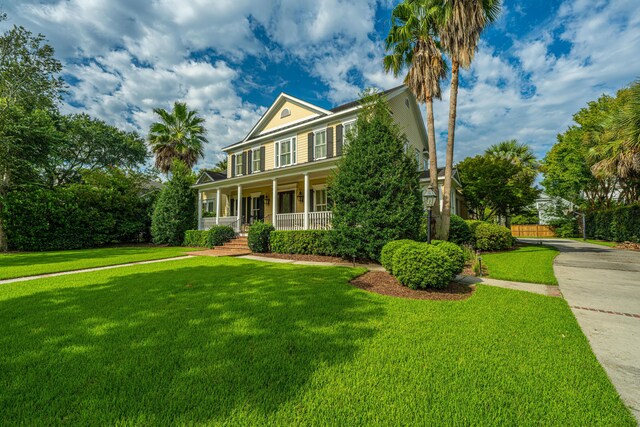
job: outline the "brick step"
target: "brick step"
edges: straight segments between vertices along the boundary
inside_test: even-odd
[[[246,249],[248,250],[249,248],[247,244],[237,243],[227,243],[222,246],[219,246],[219,248],[232,249]]]
[[[233,248],[217,247],[212,250],[212,254],[219,256],[236,256],[247,255],[251,254],[251,251],[247,248],[248,249]]]

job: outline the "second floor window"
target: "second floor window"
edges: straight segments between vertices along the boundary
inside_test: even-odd
[[[261,167],[261,152],[260,148],[257,148],[252,150],[252,164],[251,171],[254,172],[259,172]]]
[[[350,139],[354,138],[356,136],[355,132],[356,130],[355,125],[355,121],[351,121],[351,122],[344,123],[343,126],[344,144],[346,145],[348,144]]]
[[[297,138],[293,137],[288,139],[282,140],[275,143],[275,167],[280,167],[292,165],[296,163],[296,139]]]
[[[322,159],[327,157],[327,153],[326,130],[315,132],[314,141],[314,159]]]
[[[240,153],[235,155],[235,175],[242,175],[243,173],[243,155],[244,154]]]

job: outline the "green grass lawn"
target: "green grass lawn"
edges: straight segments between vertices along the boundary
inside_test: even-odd
[[[6,279],[18,277],[105,266],[133,262],[175,257],[183,255],[195,248],[141,246],[114,247],[79,250],[75,250],[40,252],[30,252],[0,253],[0,279]]]
[[[47,425],[551,425],[573,426],[598,425],[634,426],[634,421],[597,361],[564,299],[479,285],[474,296],[462,302],[408,300],[367,293],[346,283],[362,270],[345,268],[286,265],[229,258],[197,258],[0,285],[0,411],[4,424]]]
[[[503,252],[482,254],[482,258],[483,264],[488,268],[488,277],[502,280],[506,280],[553,285],[558,284],[553,271],[553,261],[558,252],[555,248],[540,245],[538,246],[522,246],[515,250]]]
[[[618,243],[617,242],[603,241],[601,240],[587,239],[586,242],[589,243],[601,245],[609,247],[614,247],[618,245]],[[586,241],[581,238],[569,238],[572,240],[582,242]]]

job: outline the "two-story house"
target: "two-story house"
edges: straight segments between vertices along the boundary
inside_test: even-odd
[[[336,170],[336,166],[350,135],[360,108],[358,100],[327,110],[286,94],[281,93],[244,139],[223,149],[228,156],[227,175],[203,171],[194,186],[198,191],[198,209],[199,227],[204,230],[215,224],[230,225],[239,232],[244,225],[257,220],[272,223],[276,229],[322,229],[331,227],[332,214],[327,198],[327,178]],[[429,185],[427,137],[419,107],[413,94],[403,85],[384,92],[394,119],[405,134],[407,154],[415,156],[421,172],[421,184],[425,188]],[[454,175],[452,198],[453,214],[464,209],[459,192],[459,183]],[[440,172],[438,189],[442,191],[443,172]]]

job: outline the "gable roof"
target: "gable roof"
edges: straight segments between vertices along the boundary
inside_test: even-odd
[[[268,110],[264,114],[243,140],[230,144],[222,149],[225,150],[251,142],[252,140],[276,133],[318,120],[356,108],[360,105],[360,100],[355,100],[335,107],[330,110],[326,110],[286,94],[282,92]],[[299,103],[305,107],[314,111],[312,116],[295,122],[260,133],[259,131],[261,127],[273,114],[279,110],[280,104],[284,104],[284,100],[289,100],[295,103]],[[379,93],[383,96],[388,96],[396,92],[392,97],[402,92],[400,89],[406,89],[406,85],[400,85]]]
[[[201,184],[218,181],[222,180],[227,179],[227,175],[223,173],[215,172],[211,171],[204,169],[206,170],[202,170],[198,178],[197,179],[195,184]]]
[[[452,172],[452,176],[453,180],[457,182],[460,186],[461,184],[457,168],[454,167]],[[421,180],[430,180],[430,170],[426,170],[421,172],[420,177]],[[438,180],[444,179],[445,173],[445,169],[444,167],[440,167],[439,169],[438,167]]]

